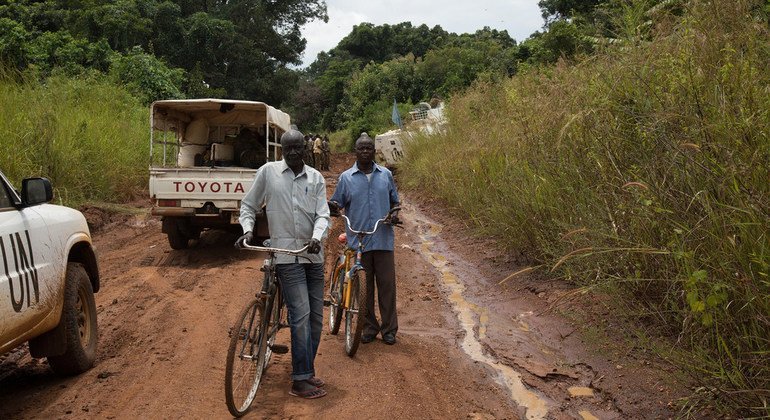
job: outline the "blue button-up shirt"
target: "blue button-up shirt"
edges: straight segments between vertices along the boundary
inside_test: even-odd
[[[387,215],[392,206],[400,202],[392,173],[387,169],[375,163],[370,180],[366,174],[358,169],[357,162],[352,167],[341,174],[331,200],[339,203],[350,220],[353,229],[371,231],[377,221]],[[364,251],[383,250],[394,251],[394,232],[392,226],[381,223],[377,231],[371,236],[364,239]],[[355,248],[359,245],[355,235],[348,230],[347,235],[348,246]]]
[[[325,236],[329,221],[329,210],[326,199],[325,180],[319,171],[305,165],[297,176],[282,159],[281,161],[267,163],[257,170],[254,182],[241,203],[239,222],[245,232],[254,231],[255,217],[265,205],[272,247],[287,249],[299,249],[312,238],[322,240]],[[276,263],[281,264],[299,262],[323,263],[323,248],[319,254],[303,254],[307,259],[281,254],[276,255]]]

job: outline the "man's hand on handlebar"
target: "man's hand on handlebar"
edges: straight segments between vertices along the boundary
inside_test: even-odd
[[[310,254],[318,254],[321,250],[321,242],[317,239],[313,238],[309,241],[307,251]]]
[[[328,201],[328,205],[330,210],[330,215],[333,217],[339,217],[340,215],[340,204],[335,201]]]
[[[396,206],[391,209],[389,213],[388,219],[388,223],[395,226],[403,224],[399,217],[400,207]]]
[[[253,245],[253,238],[254,240],[253,232],[249,231],[240,237],[238,239],[235,243],[235,247],[239,249],[242,249],[244,243],[248,245]]]

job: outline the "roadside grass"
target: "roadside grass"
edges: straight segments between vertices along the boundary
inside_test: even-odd
[[[616,290],[618,304],[644,314],[689,356],[678,359],[703,385],[690,401],[691,406],[715,404],[727,415],[770,416],[770,152],[770,48],[767,11],[758,0],[717,0],[710,2],[685,2],[685,17],[660,22],[652,39],[607,46],[601,53],[572,64],[561,62],[553,67],[532,69],[500,84],[480,84],[451,100],[448,108],[450,125],[445,135],[419,138],[407,144],[401,179],[406,187],[439,197],[472,221],[479,232],[496,237],[507,248],[520,250],[549,274],[580,284]]]
[[[84,206],[96,208],[104,210],[110,213],[130,215],[133,216],[140,216],[149,215],[150,211],[148,208],[142,207],[138,207],[126,204],[94,201],[82,202],[80,206]]]
[[[17,75],[0,71],[0,150],[4,150],[1,163],[4,172],[18,188],[23,177],[42,176],[51,179],[57,203],[75,206],[89,200],[116,202],[129,199],[146,185],[149,154],[148,111],[126,91],[97,76],[84,76],[76,78],[51,77],[42,85],[36,80],[27,82]]]
[[[351,135],[349,130],[339,130],[329,134],[330,147],[333,153],[347,153],[352,151],[355,140]]]

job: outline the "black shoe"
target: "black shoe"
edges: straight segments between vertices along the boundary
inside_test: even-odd
[[[368,335],[364,334],[361,338],[360,342],[364,344],[371,343],[376,337],[376,335]]]
[[[396,339],[395,334],[390,333],[388,334],[383,335],[383,340],[386,344],[390,345],[394,345],[396,343]]]

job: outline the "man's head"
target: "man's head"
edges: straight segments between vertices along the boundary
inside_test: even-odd
[[[303,161],[302,162],[305,147],[304,144],[304,136],[299,130],[290,130],[281,135],[281,142],[283,157],[289,167],[294,167],[302,165]]]
[[[355,146],[355,150],[358,163],[368,165],[373,161],[375,148],[373,139],[369,137],[367,133],[364,132],[356,141]]]

